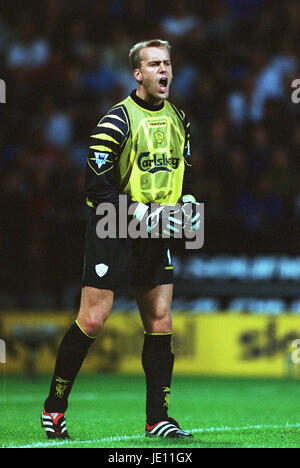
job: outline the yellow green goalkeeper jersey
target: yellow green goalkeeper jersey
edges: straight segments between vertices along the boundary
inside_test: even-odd
[[[126,194],[131,201],[136,202],[148,203],[152,202],[168,205],[175,205],[183,195],[191,193],[191,173],[189,131],[189,124],[184,113],[166,100],[159,106],[152,106],[140,99],[134,90],[127,98],[112,108],[100,121],[91,135],[87,162],[86,179],[86,195],[88,205],[93,207],[102,202],[110,202],[118,206],[119,195]]]

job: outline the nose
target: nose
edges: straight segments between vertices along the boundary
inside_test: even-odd
[[[163,62],[161,62],[159,68],[159,73],[162,73],[166,71],[167,69],[167,67],[165,63]]]

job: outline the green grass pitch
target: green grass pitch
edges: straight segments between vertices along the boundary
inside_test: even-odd
[[[255,379],[184,377],[174,376],[171,395],[169,414],[180,422],[182,427],[190,430],[194,436],[192,440],[152,439],[144,437],[145,384],[143,376],[124,376],[113,374],[79,375],[72,391],[66,416],[68,429],[72,439],[68,441],[48,441],[40,425],[40,416],[44,399],[48,391],[50,376],[42,377],[33,381],[23,377],[5,376],[2,371],[0,387],[0,447],[55,448],[205,448],[295,448],[300,446],[300,382],[293,379]]]

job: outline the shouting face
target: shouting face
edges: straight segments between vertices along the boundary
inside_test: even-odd
[[[166,48],[160,47],[147,47],[141,50],[141,59],[139,67],[134,69],[133,72],[134,76],[138,83],[138,87],[137,94],[138,96],[151,104],[158,105],[165,99],[167,99],[169,94],[169,89],[172,79],[172,69],[169,52]]]

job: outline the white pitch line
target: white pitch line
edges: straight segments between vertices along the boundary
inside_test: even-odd
[[[238,427],[225,426],[217,427],[206,428],[192,429],[191,432],[196,433],[214,432],[239,431],[247,430],[264,429],[279,429],[296,428],[300,428],[300,423],[287,423],[283,425],[273,425],[269,424],[265,425],[266,424],[254,425],[250,425]]]
[[[59,446],[66,445],[70,446],[74,444],[101,444],[107,442],[115,442],[129,440],[143,439],[144,435],[135,435],[130,436],[124,435],[123,436],[109,437],[99,439],[83,440],[66,440],[46,442],[39,442],[25,445],[21,446],[12,445],[6,446],[2,446],[2,448],[41,448]],[[237,427],[227,426],[204,428],[199,428],[191,429],[190,432],[195,433],[203,433],[223,432],[240,431],[249,430],[272,429],[293,429],[300,428],[300,423],[285,423],[287,424],[278,425],[274,424],[274,425],[269,424],[265,425],[264,424],[243,426]]]
[[[82,440],[78,439],[74,440],[55,440],[47,442],[39,442],[31,444],[20,446],[11,445],[7,446],[3,446],[2,448],[41,448],[58,446],[65,445],[71,445],[80,443],[81,444],[88,444],[110,442],[115,442],[119,441],[132,440],[144,438],[145,437],[141,435],[131,436],[127,436],[126,435],[122,436],[110,437],[98,439]]]

